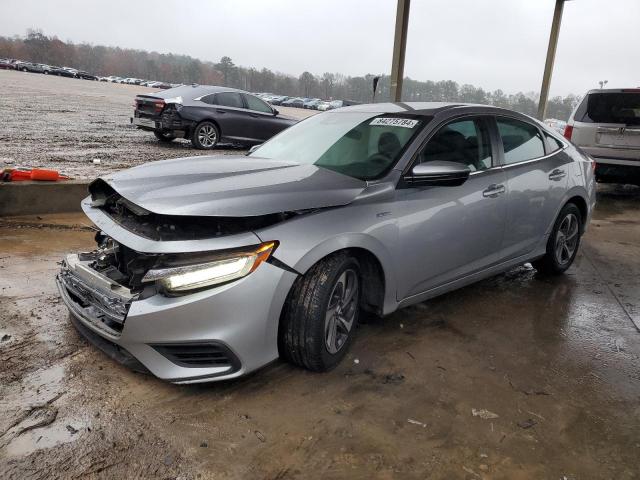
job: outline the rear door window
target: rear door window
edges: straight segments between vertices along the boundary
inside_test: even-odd
[[[512,164],[545,156],[544,142],[539,129],[531,124],[517,120],[506,118],[496,118],[499,133],[501,137],[504,150],[504,160],[505,164]]]
[[[222,106],[237,108],[245,108],[243,101],[239,93],[231,92],[226,92],[222,93],[217,93],[215,96],[215,104]]]
[[[247,103],[249,111],[250,110],[271,114],[273,111],[270,106],[263,101],[258,98],[254,96],[245,94],[244,97]]]
[[[631,92],[612,92],[592,93],[585,99],[576,113],[576,120],[581,122],[590,123],[611,123],[631,125],[640,125],[640,91],[635,91]]]
[[[216,104],[215,99],[215,95],[213,94],[202,97],[200,100],[205,103],[210,104]]]

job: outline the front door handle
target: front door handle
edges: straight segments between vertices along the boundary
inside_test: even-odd
[[[482,192],[483,196],[486,197],[494,198],[500,195],[505,192],[505,188],[503,185],[499,184],[492,184],[486,189]]]
[[[559,180],[565,177],[567,173],[563,170],[559,169],[555,169],[549,174],[548,178],[551,180]]]
[[[216,112],[222,114],[228,113],[225,111],[227,110],[220,109],[216,109]]]

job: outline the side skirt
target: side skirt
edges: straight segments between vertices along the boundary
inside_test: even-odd
[[[398,305],[398,309],[421,302],[459,288],[463,287],[481,280],[509,270],[514,267],[537,259],[545,255],[545,250],[524,255],[475,273],[447,283],[418,294],[405,298]]]

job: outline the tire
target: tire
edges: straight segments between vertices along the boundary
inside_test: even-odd
[[[361,292],[361,276],[358,261],[345,253],[339,253],[323,259],[296,281],[288,297],[281,321],[279,332],[279,347],[281,356],[289,362],[312,371],[323,372],[333,369],[345,356],[353,339],[359,316]]]
[[[197,125],[193,131],[191,137],[191,141],[194,147],[198,149],[207,150],[215,148],[219,140],[220,135],[218,129],[214,123],[209,121],[204,121]]]
[[[155,130],[154,129],[154,134],[155,136],[160,142],[165,143],[169,143],[175,140],[176,138],[177,137],[170,132],[163,132]]]
[[[546,274],[557,275],[564,273],[572,264],[578,251],[583,230],[582,223],[582,215],[577,206],[573,203],[569,203],[563,207],[557,218],[548,240],[545,255],[531,264],[539,271]]]
[[[49,73],[49,72],[45,70],[43,73],[46,75],[50,74]]]
[[[27,72],[29,71],[25,68],[23,68],[22,71],[26,73]]]

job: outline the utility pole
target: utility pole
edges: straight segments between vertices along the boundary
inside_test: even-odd
[[[547,104],[551,79],[555,58],[563,10],[564,4],[566,0],[556,0],[553,19],[550,34],[546,60],[541,89],[538,107],[538,119],[542,121],[546,115]]]
[[[397,102],[401,101],[402,91],[402,87],[404,72],[404,66],[406,45],[410,4],[410,0],[397,0],[397,6],[395,31],[390,84],[390,89],[391,101]]]

